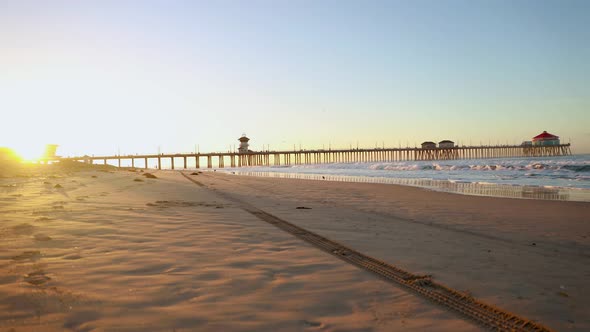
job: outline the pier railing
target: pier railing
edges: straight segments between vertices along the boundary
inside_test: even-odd
[[[162,169],[162,160],[170,160],[170,168],[175,169],[176,161],[181,160],[183,169],[190,167],[200,168],[206,164],[206,168],[213,168],[216,160],[216,168],[233,167],[293,165],[337,163],[409,161],[434,160],[476,159],[500,158],[560,156],[571,155],[570,143],[550,146],[511,145],[483,146],[460,146],[449,148],[397,148],[306,150],[280,151],[252,151],[247,153],[229,152],[160,154],[97,156],[67,157],[54,160],[65,160],[80,161],[88,163],[102,163],[106,164],[110,161],[116,161],[118,166],[121,167],[121,161],[130,160],[130,166],[146,168],[152,167]]]

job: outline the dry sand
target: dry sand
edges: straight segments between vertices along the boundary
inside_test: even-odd
[[[321,251],[247,213],[234,203],[223,199],[207,188],[198,187],[175,172],[156,172],[158,179],[148,179],[135,172],[122,171],[114,172],[80,171],[46,176],[0,179],[0,331],[337,331],[389,331],[396,330],[435,331],[473,331],[479,328],[448,311]],[[426,252],[399,251],[400,243],[392,238],[403,234],[405,246],[418,248],[424,246],[425,234],[412,234],[409,228],[397,227],[394,219],[344,205],[321,202],[346,194],[335,184],[316,191],[304,182],[274,181],[209,174],[197,176],[209,185],[244,198],[283,217],[348,243],[358,249],[415,269],[441,268],[438,256],[428,257]],[[548,322],[562,322],[562,316],[580,311],[582,290],[568,289],[572,297],[556,297],[552,289],[548,295],[564,304],[564,313],[555,313]],[[458,276],[452,261],[446,261],[449,280],[469,280],[468,276]],[[349,204],[375,204],[359,193],[350,193]],[[295,210],[299,203],[311,204],[314,210]],[[453,241],[449,239],[431,238],[431,243]],[[479,285],[481,280],[473,279],[469,285]],[[577,324],[588,324],[582,316]],[[294,195],[297,185],[303,190]],[[532,301],[527,297],[522,304]]]

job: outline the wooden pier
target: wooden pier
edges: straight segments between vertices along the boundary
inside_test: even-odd
[[[68,157],[54,160],[62,160],[79,161],[89,163],[107,163],[114,160],[120,168],[122,160],[130,161],[130,166],[140,168],[150,168],[150,160],[153,168],[162,169],[162,160],[170,160],[170,169],[177,169],[180,161],[183,169],[192,168],[200,168],[205,165],[209,168],[214,168],[256,166],[267,166],[342,163],[439,160],[474,159],[524,157],[539,157],[571,155],[570,143],[550,146],[499,145],[495,146],[464,146],[449,148],[394,148],[318,150],[270,151],[256,151],[244,153],[232,152],[203,153],[127,155]]]

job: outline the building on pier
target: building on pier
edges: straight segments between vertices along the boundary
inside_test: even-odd
[[[439,148],[454,148],[454,142],[449,140],[443,140],[438,143]]]
[[[426,141],[422,143],[421,144],[421,148],[424,149],[435,149],[436,147],[436,143],[430,141]]]
[[[558,136],[551,134],[546,131],[543,131],[542,133],[532,138],[532,145],[537,146],[553,146],[560,145],[560,141]]]
[[[239,153],[246,153],[251,152],[249,149],[249,143],[248,143],[250,139],[245,135],[247,134],[244,134],[238,139],[240,143],[238,150]]]

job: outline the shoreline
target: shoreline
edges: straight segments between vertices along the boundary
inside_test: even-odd
[[[345,175],[333,175],[317,173],[294,173],[267,171],[255,171],[229,170],[219,169],[220,172],[234,175],[277,178],[298,179],[321,181],[360,183],[372,183],[394,185],[427,189],[432,191],[471,196],[494,197],[521,199],[546,200],[570,201],[579,202],[590,202],[590,190],[583,188],[506,184],[489,183],[447,180],[441,180],[425,179],[376,177]]]

